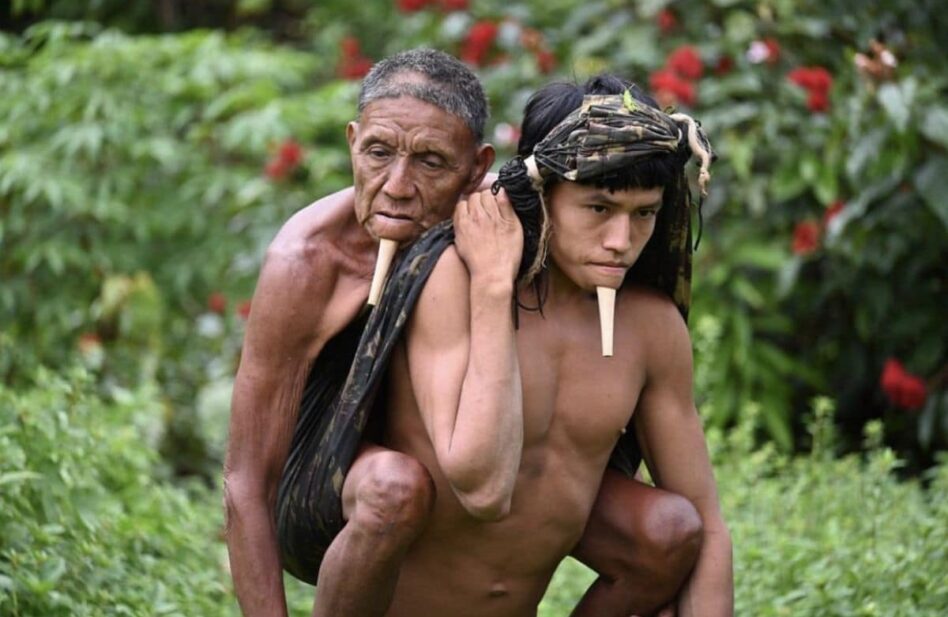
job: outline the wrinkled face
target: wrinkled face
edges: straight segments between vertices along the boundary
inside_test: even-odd
[[[633,189],[611,192],[605,189],[563,181],[555,184],[548,193],[552,232],[550,239],[549,254],[554,266],[573,283],[585,291],[591,291],[598,286],[616,289],[620,287],[626,273],[639,256],[654,231],[657,214],[662,204],[663,188]]]
[[[409,96],[375,100],[365,107],[358,122],[349,123],[347,133],[354,175],[355,211],[358,221],[373,237],[391,239],[403,243],[413,241],[424,231],[451,215],[460,195],[476,188],[493,159],[493,150],[488,146],[479,146],[470,130],[460,118],[433,105]]]

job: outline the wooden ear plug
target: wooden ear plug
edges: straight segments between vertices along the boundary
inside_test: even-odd
[[[598,304],[600,320],[601,334],[602,354],[605,358],[613,356],[614,327],[614,319],[616,290],[611,288],[597,287]]]
[[[377,305],[379,300],[391,265],[398,246],[397,240],[381,239],[380,242],[378,255],[369,293],[368,301],[368,305],[373,306]]]

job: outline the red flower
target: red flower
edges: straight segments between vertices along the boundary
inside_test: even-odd
[[[539,70],[544,74],[552,72],[556,66],[556,59],[553,53],[548,50],[541,50],[536,52],[536,59]]]
[[[461,59],[475,66],[480,66],[484,63],[491,46],[496,38],[498,31],[498,24],[488,21],[479,21],[474,24],[468,32],[462,47],[460,55]]]
[[[819,247],[820,228],[817,222],[810,220],[798,222],[793,233],[792,250],[795,255],[806,255],[815,251]]]
[[[845,202],[842,200],[838,200],[834,202],[824,211],[823,222],[824,227],[828,227],[832,220],[842,212],[845,207]]]
[[[918,410],[924,405],[927,395],[926,385],[923,379],[906,371],[902,364],[896,358],[888,358],[885,363],[880,380],[881,387],[888,399],[895,405],[907,410]]]
[[[763,44],[766,48],[768,53],[765,61],[769,64],[776,64],[779,60],[781,53],[781,48],[779,43],[775,38],[769,37],[762,40]]]
[[[303,151],[301,145],[290,138],[279,145],[275,156],[265,165],[265,174],[270,178],[274,180],[281,180],[288,176],[301,163],[303,156]]]
[[[826,93],[814,90],[809,92],[807,99],[807,106],[810,111],[816,113],[822,113],[828,111],[829,107],[829,99]]]
[[[813,67],[799,67],[789,72],[787,76],[790,81],[807,90],[828,93],[832,85],[833,81],[832,75],[825,67],[815,66]]]
[[[733,58],[727,55],[724,55],[718,58],[714,71],[716,75],[721,76],[728,74],[733,70],[735,64]]]
[[[679,102],[689,106],[693,105],[696,100],[696,95],[694,85],[678,76],[675,72],[665,69],[653,72],[650,76],[650,87],[654,92],[659,103],[663,107],[673,106]]]
[[[813,113],[826,112],[829,108],[829,91],[833,82],[832,74],[823,67],[816,66],[812,67],[799,67],[789,72],[787,78],[795,84],[808,91],[807,106]]]
[[[225,295],[220,292],[214,292],[207,297],[207,308],[212,312],[218,314],[224,314],[227,306],[227,300]]]
[[[241,318],[245,320],[249,317],[251,309],[251,300],[243,300],[238,304],[236,309],[237,315]]]
[[[469,4],[468,0],[439,0],[439,4],[442,9],[446,11],[462,11],[467,10]]]
[[[350,59],[344,59],[338,67],[337,74],[344,79],[356,80],[361,79],[369,72],[373,65],[372,61],[364,57],[358,57]]]
[[[295,167],[301,162],[303,153],[302,146],[290,138],[282,143],[279,147],[277,155],[278,159],[284,164],[289,167]]]
[[[411,12],[416,12],[422,10],[432,0],[396,0],[396,5],[399,11],[408,13]]]
[[[701,59],[694,47],[686,45],[678,48],[669,55],[666,64],[666,68],[670,69],[682,77],[693,80],[698,79],[703,75],[703,64]]]
[[[337,68],[337,75],[345,79],[360,79],[364,77],[371,68],[372,64],[371,60],[362,55],[360,43],[356,37],[348,36],[342,39],[340,46],[342,52],[339,64]]]
[[[667,8],[660,11],[657,16],[657,23],[660,30],[663,34],[668,34],[677,27],[678,23],[677,17],[673,11]]]

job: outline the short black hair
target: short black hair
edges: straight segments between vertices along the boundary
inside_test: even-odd
[[[358,110],[360,114],[368,104],[378,99],[410,96],[429,103],[457,116],[467,125],[478,143],[483,140],[485,125],[489,115],[487,98],[477,77],[464,63],[449,54],[429,48],[418,48],[395,54],[376,63],[363,80],[358,102]],[[413,75],[421,76],[422,80],[410,79]]]

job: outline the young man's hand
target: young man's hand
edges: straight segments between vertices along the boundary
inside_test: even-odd
[[[459,202],[454,217],[457,252],[467,267],[474,285],[481,283],[493,283],[510,285],[514,281],[520,264],[523,247],[523,235],[520,223],[505,193],[502,189],[496,196],[489,191],[474,193],[467,200]]]

